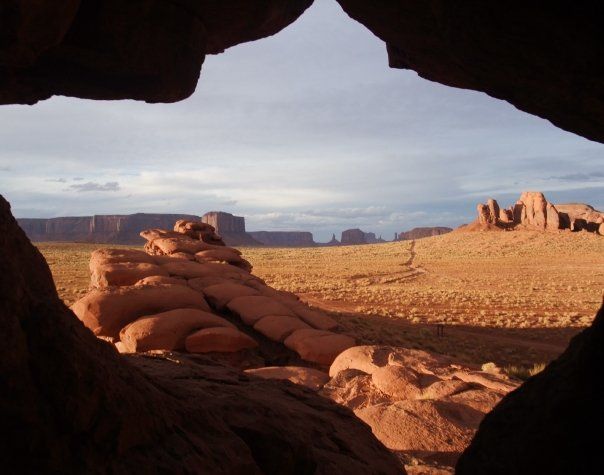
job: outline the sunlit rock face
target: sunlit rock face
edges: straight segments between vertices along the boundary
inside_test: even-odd
[[[554,204],[548,201],[542,192],[524,191],[514,205],[507,208],[500,208],[498,202],[490,198],[486,204],[477,204],[477,219],[468,225],[460,226],[459,231],[512,230],[523,230],[556,231],[560,230],[581,231],[586,231],[604,235],[604,214],[589,205],[580,203],[564,204]]]
[[[50,2],[23,0],[6,0],[0,7],[0,104],[18,103],[31,104],[54,95],[64,95],[95,99],[136,99],[151,102],[174,102],[188,97],[195,89],[205,55],[219,53],[236,44],[273,35],[296,19],[311,4],[313,0],[258,0],[253,2],[238,0],[213,1],[209,0],[61,0]]]
[[[604,42],[604,30],[601,26],[602,5],[597,2],[580,4],[559,3],[550,5],[500,2],[450,2],[443,0],[424,2],[401,0],[337,0],[345,11],[386,42],[391,67],[415,70],[421,77],[451,86],[483,91],[494,97],[505,100],[522,110],[549,120],[557,126],[596,141],[604,142],[604,69],[601,46]]]

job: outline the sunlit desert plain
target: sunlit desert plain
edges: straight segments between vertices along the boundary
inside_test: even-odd
[[[480,364],[492,362],[519,377],[557,356],[580,329],[589,325],[601,302],[604,285],[604,238],[588,233],[523,232],[502,232],[454,233],[425,239],[372,245],[306,248],[242,248],[244,255],[254,265],[254,273],[276,288],[297,293],[304,301],[328,311],[341,325],[346,332],[355,336],[360,343],[405,346],[449,355],[466,362]],[[87,291],[89,284],[88,259],[93,250],[104,246],[96,244],[38,243],[49,264],[61,297],[69,306]]]

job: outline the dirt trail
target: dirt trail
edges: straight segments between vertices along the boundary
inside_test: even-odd
[[[416,241],[412,240],[408,250],[409,254],[409,258],[400,265],[406,268],[402,273],[391,274],[383,274],[378,277],[373,279],[371,283],[387,284],[408,282],[417,278],[421,275],[427,272],[423,267],[413,265],[416,257],[415,247]]]
[[[513,346],[539,350],[554,356],[560,354],[566,347],[566,342],[554,343],[540,341],[536,340],[534,335],[525,337],[504,335],[508,329],[487,327],[470,327],[462,325],[445,325],[445,337],[453,338],[464,338],[480,340],[481,344],[486,341],[501,346]],[[416,249],[416,241],[412,240],[408,249],[409,255],[408,259],[400,265],[407,268],[402,274],[392,275],[383,275],[376,279],[372,279],[372,284],[388,284],[394,282],[403,282],[412,280],[427,272],[424,268],[414,266],[417,255]],[[354,315],[360,315],[357,310],[358,302],[350,301],[336,301],[327,299],[319,294],[302,294],[298,295],[308,303],[329,312]],[[412,323],[404,318],[390,318],[389,323],[411,331],[422,327],[431,331],[435,329],[436,323],[428,324],[420,324]]]
[[[403,265],[413,268],[413,262],[416,256],[415,248],[416,242],[415,240],[412,240],[409,248],[409,252],[410,256],[406,262]]]

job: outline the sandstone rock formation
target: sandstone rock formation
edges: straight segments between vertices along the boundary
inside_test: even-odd
[[[596,210],[590,205],[579,203],[570,203],[568,204],[557,204],[556,207],[559,213],[562,226],[573,231],[585,230],[591,232],[597,232],[604,236],[604,212]]]
[[[460,459],[457,466],[457,474],[531,474],[535,473],[564,474],[572,473],[583,474],[599,473],[604,463],[604,456],[601,449],[602,431],[604,424],[604,408],[601,401],[604,396],[603,370],[604,366],[604,308],[602,306],[591,327],[574,337],[566,351],[541,372],[531,378],[516,390],[507,395],[485,418],[472,442]]]
[[[604,235],[604,214],[585,204],[567,204],[555,205],[549,202],[541,192],[523,192],[518,200],[512,207],[505,209],[500,209],[496,200],[490,198],[486,204],[478,204],[476,221],[459,229],[469,231],[512,229],[519,229],[555,231],[561,229],[569,229],[573,231],[584,230]]]
[[[141,231],[150,228],[164,228],[171,227],[176,220],[182,219],[195,221],[200,219],[196,216],[179,214],[158,214],[139,213],[130,215],[98,215],[83,217],[66,217],[43,219],[22,218],[17,220],[19,224],[30,240],[35,242],[58,241],[127,244],[140,244],[144,242],[139,235]]]
[[[518,385],[501,375],[496,375],[456,364],[449,358],[411,349],[373,346],[357,346],[342,352],[331,365],[330,372],[331,380],[324,385],[320,393],[350,408],[363,420],[371,426],[374,433],[387,447],[400,454],[403,459],[413,457],[429,464],[452,466],[471,439],[484,415],[490,411],[504,395]]]
[[[408,231],[404,231],[396,235],[396,240],[404,241],[405,240],[412,240],[441,235],[451,232],[453,228],[443,227],[417,227]]]
[[[327,367],[339,353],[356,344],[353,338],[333,332],[338,323],[323,313],[312,309],[298,300],[295,295],[273,289],[251,273],[251,265],[236,249],[226,246],[210,224],[198,221],[178,220],[173,231],[158,229],[145,230],[140,234],[148,241],[144,251],[117,249],[101,249],[92,253],[90,264],[92,290],[72,305],[72,310],[94,334],[112,341],[121,352],[137,352],[153,350],[186,351],[193,353],[230,353],[259,348],[259,358],[268,351],[275,357],[275,352],[293,362],[297,359]]]
[[[232,246],[257,246],[262,244],[254,239],[250,234],[246,232],[245,223],[245,218],[241,216],[236,216],[229,213],[218,211],[211,211],[203,215],[201,219],[204,223],[210,224],[216,231],[227,245]]]
[[[202,218],[202,221],[212,225],[227,245],[232,246],[260,246],[283,247],[309,247],[317,245],[314,241],[312,233],[299,231],[258,231],[246,232],[245,218],[228,213],[217,211],[213,211],[205,214]]]
[[[10,214],[8,203],[0,198],[0,261],[3,271],[0,283],[2,330],[0,334],[3,356],[0,360],[0,416],[3,422],[3,442],[0,447],[4,468],[23,473],[133,473],[137,472],[240,473],[290,473],[302,471],[325,474],[337,473],[402,474],[400,464],[352,413],[302,388],[280,381],[268,381],[227,368],[203,357],[178,354],[163,356],[120,356],[110,344],[95,337],[58,298],[49,269],[42,256],[29,242]]]
[[[211,211],[203,215],[201,221],[214,227],[217,233],[223,235],[227,233],[246,233],[244,217],[239,216],[235,216],[229,213],[216,211]]]

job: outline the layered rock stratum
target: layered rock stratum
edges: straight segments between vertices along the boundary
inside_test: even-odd
[[[236,216],[230,213],[219,211],[211,211],[203,215],[201,219],[205,223],[211,225],[220,236],[224,242],[230,246],[256,246],[263,245],[259,241],[255,240],[250,234],[246,232],[245,222],[245,218],[241,216]]]
[[[184,214],[164,214],[138,213],[129,215],[99,215],[80,217],[34,218],[21,218],[17,220],[20,226],[25,232],[30,240],[36,242],[46,242],[59,241],[126,244],[141,244],[145,241],[140,237],[140,232],[145,229],[171,227],[175,221],[180,219],[199,220],[199,216]]]

